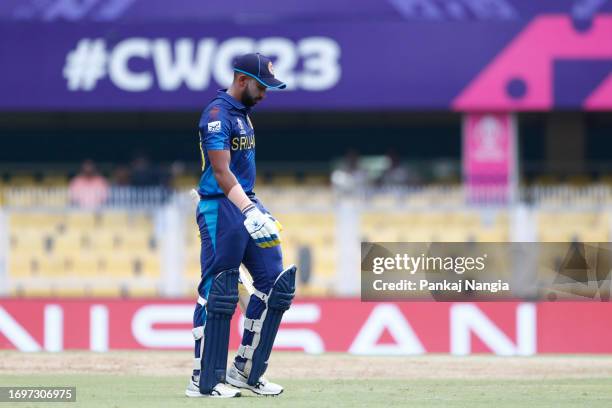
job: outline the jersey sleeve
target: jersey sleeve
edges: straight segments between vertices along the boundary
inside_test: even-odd
[[[231,123],[227,114],[218,106],[214,106],[202,115],[199,126],[200,130],[202,147],[208,150],[230,150]]]

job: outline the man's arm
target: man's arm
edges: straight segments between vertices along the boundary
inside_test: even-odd
[[[216,180],[226,196],[229,196],[231,189],[239,183],[229,167],[230,161],[230,150],[209,150],[208,154],[211,166]]]

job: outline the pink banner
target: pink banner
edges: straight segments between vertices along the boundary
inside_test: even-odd
[[[472,199],[486,199],[488,194],[506,200],[511,194],[516,182],[515,174],[516,166],[516,131],[513,116],[505,113],[472,113],[466,115],[464,119],[463,140],[463,164],[464,180],[469,190]]]
[[[403,355],[430,353],[451,353],[457,355],[476,353],[492,353],[502,355],[530,355],[538,353],[612,353],[612,326],[605,323],[612,314],[612,303],[537,303],[515,302],[493,303],[444,303],[426,302],[404,303],[363,303],[356,299],[298,300],[285,315],[275,343],[275,349],[319,353],[330,351],[358,354]],[[194,306],[193,301],[159,300],[72,300],[51,299],[47,300],[0,300],[0,348],[27,351],[83,349],[101,351],[123,349],[192,349],[191,323]],[[232,323],[230,349],[236,349],[239,343],[242,320],[238,313]]]

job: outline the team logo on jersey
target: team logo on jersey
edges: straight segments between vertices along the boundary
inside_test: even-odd
[[[221,121],[214,121],[208,123],[208,132],[211,133],[220,132],[221,130]]]
[[[255,148],[255,135],[235,137],[231,139],[231,151],[244,150],[249,150]]]
[[[273,75],[275,75],[274,70],[273,64],[272,61],[269,61],[268,64],[268,68],[269,72]]]
[[[243,122],[240,118],[237,118],[237,122],[239,129],[239,133],[242,134],[246,134],[246,130],[245,126]]]

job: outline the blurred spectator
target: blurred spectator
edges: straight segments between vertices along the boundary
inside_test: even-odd
[[[391,150],[386,154],[389,161],[389,166],[380,177],[379,184],[386,187],[399,186],[405,186],[411,184],[417,184],[419,180],[417,176],[411,172],[401,163],[399,154],[395,150]]]
[[[106,179],[98,173],[95,165],[93,161],[88,159],[83,162],[79,173],[70,181],[69,188],[69,194],[71,202],[76,205],[83,208],[92,209],[97,208],[105,202],[109,193],[109,185]]]
[[[180,184],[180,181],[185,178],[186,174],[186,167],[184,163],[180,161],[174,161],[170,166],[168,173],[168,178],[167,185],[175,188],[179,188],[184,187],[193,188],[193,185],[186,186]]]
[[[126,165],[121,165],[116,167],[113,173],[113,187],[130,187],[130,170]]]
[[[368,181],[367,172],[359,166],[360,158],[358,152],[354,149],[350,149],[346,154],[340,167],[332,172],[331,180],[334,187],[345,193],[351,193],[362,189],[366,186]]]
[[[129,193],[127,190],[131,187],[130,170],[127,165],[119,165],[114,169],[112,179],[112,186],[109,197],[108,203],[113,206],[117,206],[129,204]]]
[[[131,185],[135,187],[147,187],[158,186],[161,184],[162,180],[160,172],[150,164],[150,161],[146,155],[138,153],[132,162],[131,171]]]

